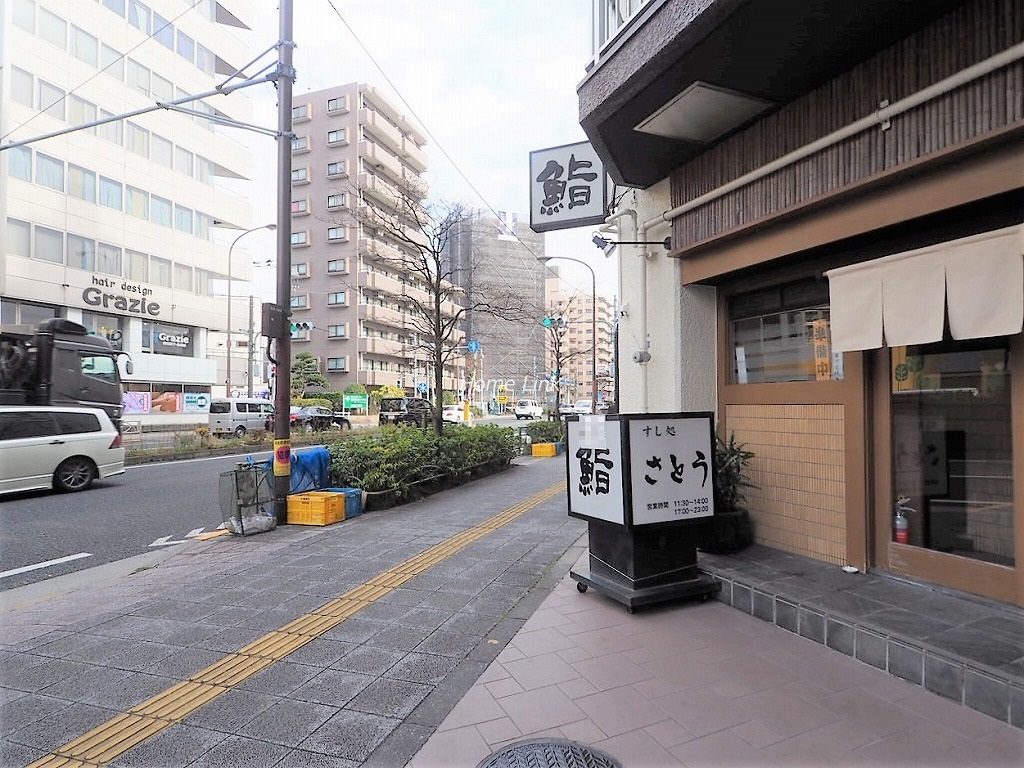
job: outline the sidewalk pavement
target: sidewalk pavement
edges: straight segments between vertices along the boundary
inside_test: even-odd
[[[500,748],[528,737],[571,739],[602,750],[624,766],[847,765],[1019,765],[1024,754],[1024,732],[720,603],[672,603],[631,613],[593,590],[581,595],[566,574],[585,555],[585,524],[566,515],[562,461],[520,458],[511,470],[397,509],[375,512],[325,528],[282,527],[271,533],[190,543],[136,573],[102,577],[88,571],[0,594],[0,766],[325,766],[474,766]]]

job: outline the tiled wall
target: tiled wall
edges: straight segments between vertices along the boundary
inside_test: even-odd
[[[766,405],[726,405],[726,425],[755,455],[750,467],[750,481],[758,487],[746,490],[746,505],[752,517],[756,542],[785,551],[840,565],[846,562],[844,410],[842,405]]]

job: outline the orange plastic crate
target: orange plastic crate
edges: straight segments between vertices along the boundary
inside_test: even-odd
[[[288,524],[322,526],[345,520],[345,494],[337,492],[313,491],[288,496]]]
[[[557,455],[557,445],[554,443],[534,443],[532,446],[532,456],[537,457],[553,457]]]

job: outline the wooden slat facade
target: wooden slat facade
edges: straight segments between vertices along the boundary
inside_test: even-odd
[[[975,0],[736,134],[671,174],[672,207],[693,199],[876,111],[883,99],[893,103],[1024,40],[1024,3],[1019,0]],[[758,221],[764,221],[851,185],[1009,126],[1024,123],[1024,62],[1019,61],[894,118],[889,129],[872,128],[673,220],[672,237],[677,250],[705,242]]]

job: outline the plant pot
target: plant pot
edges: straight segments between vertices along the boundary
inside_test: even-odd
[[[698,537],[697,548],[701,551],[714,554],[728,554],[738,552],[752,543],[753,539],[753,530],[748,511],[744,509],[739,509],[734,511],[724,512],[717,512],[712,518],[704,533]]]

